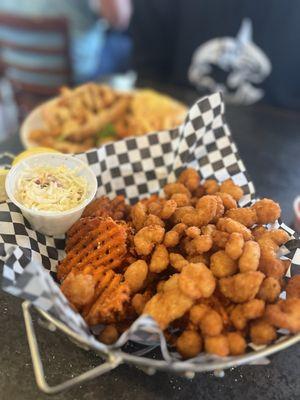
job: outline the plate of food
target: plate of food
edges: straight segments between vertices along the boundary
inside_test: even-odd
[[[200,99],[189,111],[184,123],[176,128],[139,137],[131,137],[70,157],[86,163],[95,176],[97,184],[96,198],[88,202],[77,221],[60,237],[42,234],[27,220],[13,198],[0,205],[0,259],[3,265],[3,288],[8,292],[23,298],[35,306],[46,320],[60,329],[79,344],[100,353],[107,361],[88,373],[52,388],[45,383],[29,313],[29,303],[24,304],[25,321],[37,380],[44,391],[53,393],[105,372],[124,362],[132,363],[152,373],[159,369],[190,376],[194,372],[213,371],[249,363],[259,363],[262,358],[300,341],[300,323],[299,240],[294,232],[280,220],[281,206],[272,199],[256,199],[254,186],[239,156],[224,117],[224,105],[220,93]],[[48,192],[49,186],[42,187],[39,176],[35,182],[38,190]],[[150,357],[155,348],[155,358]],[[39,162],[46,163],[41,156]],[[51,157],[59,157],[55,152]]]
[[[140,89],[130,92],[119,92],[106,85],[93,83],[88,83],[74,89],[62,88],[60,96],[41,105],[32,111],[22,124],[20,131],[21,139],[25,148],[37,146],[52,148],[65,153],[79,153],[101,145],[107,142],[121,139],[130,136],[137,136],[156,131],[174,128],[183,122],[187,109],[182,103],[170,97],[149,89]]]

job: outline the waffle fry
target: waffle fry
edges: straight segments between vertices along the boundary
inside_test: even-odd
[[[115,198],[116,199],[110,200],[105,196],[101,196],[100,198],[96,199],[86,207],[81,217],[110,217],[116,220],[122,220],[126,219],[127,210],[128,208],[125,203],[124,196],[120,195]]]
[[[73,248],[69,250],[65,258],[58,264],[57,271],[58,280],[63,280],[72,269],[75,268],[82,271],[87,265],[91,265],[95,268],[102,266],[105,269],[115,269],[121,265],[127,253],[127,245],[126,245],[128,229],[126,225],[113,221],[111,218],[99,219],[95,227],[84,236],[79,239]]]

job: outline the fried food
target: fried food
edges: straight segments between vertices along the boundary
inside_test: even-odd
[[[239,222],[227,217],[223,218],[220,218],[217,223],[217,228],[222,231],[224,231],[230,233],[237,232],[242,234],[245,241],[248,240],[252,239],[252,235],[250,230],[242,224]]]
[[[200,329],[204,337],[205,336],[215,336],[221,334],[221,333],[223,329],[223,322],[221,317],[219,313],[212,309],[209,309],[203,316],[200,320],[199,323]]]
[[[153,225],[155,226],[147,226],[138,231],[134,237],[134,243],[136,251],[139,255],[149,255],[153,249],[155,245],[161,243],[163,240],[165,231],[162,227],[158,225]]]
[[[147,263],[143,260],[138,260],[129,265],[124,274],[125,281],[128,285],[131,291],[131,293],[135,293],[139,291],[143,288],[148,272],[148,267]]]
[[[206,193],[207,194],[211,195],[214,194],[219,191],[219,185],[217,181],[213,179],[208,179],[204,182],[204,186]]]
[[[263,199],[258,201],[251,207],[256,211],[257,217],[257,223],[261,225],[272,223],[273,223],[280,217],[281,213],[281,209],[278,203],[277,203],[270,199]]]
[[[281,286],[278,280],[278,279],[275,278],[271,276],[272,277],[266,277],[263,281],[260,287],[259,291],[257,295],[258,298],[263,300],[267,303],[274,303],[278,298],[281,291]]]
[[[179,175],[178,182],[181,183],[186,186],[189,191],[192,192],[196,190],[199,187],[200,183],[200,177],[197,171],[192,168],[187,168]]]
[[[99,280],[95,291],[96,299],[91,306],[86,306],[83,310],[83,315],[88,325],[93,326],[99,324],[107,324],[114,323],[123,317],[125,310],[125,304],[129,302],[130,294],[130,289],[127,283],[123,281],[123,277],[121,274],[117,274],[113,271],[109,269],[104,275],[101,280]]]
[[[114,221],[110,218],[102,219],[98,217],[94,218],[95,226],[84,236],[80,237],[76,243],[67,253],[65,258],[57,264],[57,276],[59,280],[63,280],[72,269],[75,268],[82,271],[86,266],[91,265],[95,268],[102,267],[105,269],[115,269],[121,265],[127,253],[127,247],[126,243],[128,235],[128,228],[126,225]]]
[[[210,297],[214,291],[216,284],[215,279],[211,271],[207,268],[205,264],[200,263],[196,264],[191,263],[184,267],[179,275],[178,281],[178,285],[181,291],[188,296],[194,299],[205,298]]]
[[[100,198],[96,199],[89,204],[85,209],[82,215],[82,218],[89,217],[104,217],[102,218],[110,217],[114,220],[125,220],[128,208],[125,202],[124,196],[121,195],[116,197],[112,200],[105,196],[101,196]]]
[[[100,333],[98,339],[99,337],[100,342],[105,343],[103,344],[111,345],[115,343],[118,339],[119,337],[119,333],[115,325],[106,325],[102,331]]]
[[[263,316],[265,309],[265,304],[263,300],[256,299],[252,299],[245,303],[236,305],[232,310],[230,314],[230,318],[234,326],[237,330],[241,330],[245,329],[248,321],[258,318]]]
[[[227,253],[223,250],[219,250],[212,255],[210,259],[210,268],[213,274],[216,278],[222,278],[230,276],[236,273],[238,269],[238,267],[236,261],[229,257]]]
[[[240,273],[230,277],[222,278],[219,281],[219,287],[222,294],[233,302],[236,303],[242,303],[247,301],[253,299],[256,295],[264,278],[264,274],[258,271],[248,271],[250,272]]]
[[[43,127],[30,132],[29,139],[36,145],[51,147],[67,153],[76,153],[85,151],[93,147],[98,146],[108,141],[112,141],[129,136],[146,134],[150,132],[171,129],[182,123],[186,112],[186,107],[174,99],[151,90],[143,89],[136,90],[132,93],[119,92],[106,85],[94,83],[86,83],[74,89],[62,88],[60,96],[42,106],[41,111]]]
[[[259,266],[260,254],[260,247],[258,243],[254,241],[250,240],[244,244],[243,252],[238,262],[240,272],[255,271],[257,270]]]
[[[228,343],[229,347],[229,351],[230,355],[236,356],[239,355],[244,354],[246,350],[247,344],[246,340],[240,332],[228,332],[226,336],[227,336]]]
[[[163,244],[160,244],[156,245],[155,250],[153,251],[150,263],[149,268],[151,272],[159,273],[163,271],[168,267],[169,263],[169,254],[167,249]]]
[[[202,339],[200,335],[196,332],[191,330],[186,330],[179,336],[176,342],[176,348],[179,353],[185,359],[192,358],[196,356],[201,352],[202,348]]]
[[[251,207],[241,208],[236,204],[243,192],[231,181],[226,181],[221,184],[212,180],[200,184],[200,177],[193,169],[182,173],[177,182],[167,184],[165,188],[166,198],[153,195],[128,207],[121,196],[114,201],[103,197],[91,205],[80,220],[76,222],[67,235],[65,259],[58,264],[58,276],[62,283],[61,287],[73,308],[79,311],[89,326],[101,324],[105,325],[98,338],[104,343],[111,344],[141,315],[150,315],[162,330],[169,345],[175,346],[181,357],[187,359],[197,356],[203,347],[206,352],[221,356],[244,354],[250,339],[255,344],[268,344],[276,339],[276,328],[283,328],[295,332],[300,332],[300,278],[296,276],[290,279],[286,287],[287,300],[278,300],[285,285],[284,275],[291,262],[278,257],[280,247],[289,240],[289,236],[283,229],[271,229],[260,224],[273,221],[278,214],[277,204],[266,198]]]
[[[272,325],[278,328],[286,329],[293,333],[300,332],[300,299],[296,298],[290,298],[286,300],[280,300],[275,304],[270,304],[267,306],[265,316],[267,321]]]
[[[276,340],[277,336],[276,329],[269,323],[265,320],[263,319],[259,319],[251,323],[250,328],[250,337],[252,342],[257,345],[266,345],[272,342],[272,341]]]
[[[230,235],[227,242],[226,241],[225,250],[226,254],[233,260],[238,260],[241,256],[243,252],[244,245],[244,241],[242,233],[234,232],[230,234]]]
[[[236,186],[232,180],[233,179],[226,179],[221,185],[219,190],[220,192],[224,192],[230,195],[237,201],[239,201],[243,195],[243,189],[241,188],[237,185]]]
[[[296,298],[300,299],[300,275],[296,275],[289,279],[288,283],[286,287],[286,292],[287,298]]]
[[[226,213],[226,217],[230,218],[239,222],[245,226],[249,228],[253,226],[253,225],[257,223],[257,215],[255,209],[254,209],[250,207],[247,207],[243,208],[233,208],[227,211]]]
[[[175,253],[170,253],[169,255],[169,259],[171,266],[180,272],[183,268],[184,267],[188,265],[189,263],[181,254]]]
[[[221,335],[213,336],[208,336],[204,338],[204,343],[205,351],[210,354],[214,354],[223,357],[225,357],[229,355],[229,342],[227,336],[220,334]]]

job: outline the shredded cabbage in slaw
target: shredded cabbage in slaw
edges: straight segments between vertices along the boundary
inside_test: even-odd
[[[78,175],[78,169],[71,169],[63,165],[56,167],[46,166],[28,167],[21,173],[16,186],[16,191],[15,195],[17,200],[26,207],[32,209],[41,211],[66,211],[76,207],[85,199],[87,195],[88,185],[86,179]]]

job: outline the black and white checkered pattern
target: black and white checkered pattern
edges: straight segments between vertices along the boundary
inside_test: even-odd
[[[255,193],[253,185],[240,158],[224,118],[224,104],[220,94],[216,93],[201,99],[191,107],[183,125],[173,130],[158,132],[143,136],[130,138],[105,145],[98,149],[75,155],[90,166],[96,175],[98,183],[98,196],[105,194],[111,197],[122,193],[131,204],[141,198],[160,191],[166,183],[174,181],[183,169],[188,166],[193,167],[198,170],[204,179],[215,177],[220,182],[230,177],[244,189],[245,195],[240,205],[244,205],[253,199]],[[27,299],[64,322],[72,329],[81,334],[101,350],[108,348],[98,342],[89,333],[81,316],[73,311],[50,275],[54,275],[57,262],[64,254],[64,238],[51,238],[34,231],[16,206],[10,202],[0,204],[0,262],[3,266],[3,289],[15,295]],[[124,333],[118,341],[116,346],[122,346],[129,338],[152,346],[155,341],[160,341],[163,358],[170,360],[164,337],[153,320],[143,317],[137,320],[128,331]],[[287,252],[293,263],[288,274],[300,272],[300,240],[293,239],[287,245]],[[295,233],[280,222],[279,226],[293,235]],[[7,164],[7,155],[0,156],[0,163]],[[201,362],[203,355],[197,360]]]

